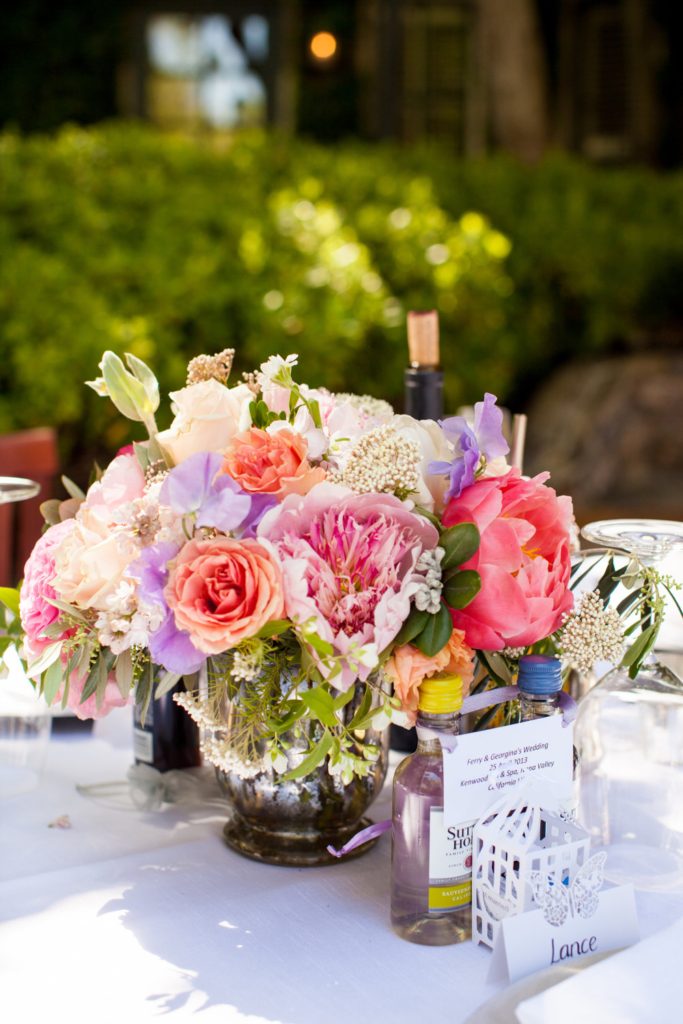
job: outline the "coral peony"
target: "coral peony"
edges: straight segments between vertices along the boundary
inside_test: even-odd
[[[217,654],[256,634],[268,621],[281,618],[284,611],[281,571],[266,546],[254,540],[237,541],[226,537],[217,537],[211,540],[192,540],[182,548],[171,571],[164,595],[169,607],[173,610],[177,627],[188,632],[195,648],[208,654]]]
[[[470,646],[484,650],[499,650],[507,646],[527,646],[544,638],[556,630],[574,602],[569,587],[571,565],[569,551],[570,531],[573,518],[571,498],[557,496],[555,491],[546,485],[547,472],[526,480],[517,469],[511,469],[506,475],[477,481],[448,503],[443,518],[444,526],[451,526],[461,522],[474,522],[480,530],[481,542],[477,552],[464,568],[477,569],[481,577],[481,590],[465,609],[451,612],[454,625],[463,630]]]
[[[393,684],[395,693],[401,701],[403,711],[407,713],[413,723],[418,706],[419,688],[424,679],[431,677],[438,673],[448,672],[459,675],[463,682],[463,693],[466,694],[474,674],[474,651],[466,644],[464,631],[454,629],[446,646],[433,657],[426,656],[410,643],[396,648],[384,666],[384,672]]]
[[[357,678],[366,679],[378,662],[378,654],[394,639],[410,611],[412,596],[419,585],[414,576],[415,565],[424,549],[435,548],[439,533],[427,520],[415,515],[408,506],[392,495],[356,495],[345,487],[324,483],[314,488],[306,497],[291,495],[279,507],[266,513],[257,531],[275,544],[283,566],[286,614],[300,627],[314,626],[319,638],[330,644],[341,665],[342,673],[329,679],[339,689],[347,689]],[[329,668],[321,663],[321,670],[327,674]]]
[[[325,471],[320,467],[312,467],[307,458],[308,445],[305,438],[286,427],[269,431],[253,427],[233,438],[226,453],[224,470],[248,493],[272,494],[281,498],[289,494],[306,494],[314,485],[325,480]]]

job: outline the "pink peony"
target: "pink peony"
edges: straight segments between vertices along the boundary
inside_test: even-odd
[[[75,524],[73,518],[50,527],[37,542],[25,566],[23,583],[21,588],[20,609],[21,622],[25,635],[26,650],[31,660],[37,658],[43,648],[57,638],[47,638],[43,637],[44,630],[58,619],[60,612],[49,600],[58,598],[52,583],[55,575],[55,555],[59,547],[71,532]]]
[[[288,428],[278,429],[271,432],[253,427],[232,439],[226,454],[224,466],[225,471],[248,493],[272,494],[281,498],[289,494],[306,494],[314,485],[323,481],[326,475],[324,469],[311,466],[306,456],[308,448],[306,439]]]
[[[410,612],[410,600],[418,585],[414,578],[414,567],[424,549],[433,549],[438,543],[438,531],[425,519],[413,513],[408,506],[392,495],[378,494],[357,495],[345,487],[325,483],[313,488],[306,497],[291,495],[280,506],[266,513],[258,528],[259,536],[267,537],[276,545],[283,569],[286,615],[301,627],[314,623],[317,635],[331,645],[342,666],[342,673],[329,678],[339,689],[348,689],[357,677],[365,680],[378,663],[378,654],[392,642]],[[319,665],[326,674],[327,666]]]
[[[474,675],[474,652],[465,642],[465,634],[460,630],[454,629],[448,642],[434,657],[428,657],[409,643],[396,648],[384,666],[384,671],[393,684],[395,693],[400,699],[403,711],[408,713],[410,720],[414,721],[419,699],[419,688],[422,682],[438,673],[448,672],[459,675],[463,682],[463,695],[467,693]]]
[[[481,591],[465,609],[451,612],[454,625],[463,630],[470,646],[484,650],[499,650],[507,646],[528,646],[556,631],[574,601],[569,587],[570,571],[569,541],[573,517],[571,498],[557,496],[555,491],[546,485],[547,473],[528,479],[522,478],[518,469],[511,469],[506,475],[477,481],[448,503],[443,518],[444,526],[451,526],[463,522],[475,522],[481,533],[480,549],[464,567],[478,570],[481,577]]]
[[[164,595],[174,614],[177,627],[188,632],[196,649],[208,654],[217,654],[235,646],[242,640],[253,636],[268,622],[282,617],[284,610],[281,572],[270,552],[262,543],[247,539],[239,541],[220,536],[210,540],[192,540],[182,548],[171,571]]]

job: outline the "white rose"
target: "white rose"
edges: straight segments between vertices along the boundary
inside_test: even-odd
[[[235,434],[249,426],[250,420],[248,409],[254,395],[244,383],[228,389],[215,379],[209,379],[171,393],[175,418],[170,428],[157,435],[158,441],[176,465],[196,453],[206,451],[223,451]]]
[[[428,470],[429,464],[434,461],[452,461],[453,453],[440,426],[433,420],[417,420],[407,415],[396,415],[388,423],[405,439],[418,443],[422,454],[419,470],[418,489],[415,502],[430,511],[441,511],[444,504],[444,497],[449,481],[447,476],[430,474]]]

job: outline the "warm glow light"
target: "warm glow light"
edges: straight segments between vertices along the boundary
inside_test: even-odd
[[[337,47],[337,40],[331,33],[323,31],[315,34],[311,39],[309,44],[312,55],[317,59],[322,61],[330,59],[336,53]]]

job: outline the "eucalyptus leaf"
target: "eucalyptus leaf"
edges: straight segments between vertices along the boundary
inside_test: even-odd
[[[61,653],[62,645],[61,641],[47,646],[46,646],[37,660],[31,664],[30,668],[27,673],[30,678],[36,678],[41,675],[44,671],[58,659]]]
[[[58,658],[48,667],[43,678],[43,695],[48,706],[52,706],[64,677],[64,670],[61,662]]]
[[[443,596],[448,606],[454,609],[461,609],[467,606],[481,590],[481,579],[479,573],[475,570],[461,570],[446,580],[443,589]]]
[[[133,681],[133,665],[131,653],[129,648],[118,655],[115,666],[115,674],[116,680],[120,693],[123,698],[127,698],[130,693]]]
[[[446,645],[453,631],[452,621],[448,608],[442,600],[438,613],[429,616],[429,620],[423,630],[414,640],[414,645],[424,654],[429,657],[433,657]]]
[[[512,685],[513,681],[513,677],[510,669],[502,655],[496,652],[487,652],[479,651],[478,656],[490,675],[494,680],[502,685]]]
[[[323,761],[329,752],[333,745],[333,737],[327,730],[312,750],[302,761],[299,766],[282,776],[284,781],[292,781],[296,779],[304,777],[316,769]]]
[[[50,499],[41,503],[39,507],[42,516],[48,526],[53,526],[61,523],[61,517],[60,513],[61,503],[58,499]]]
[[[469,560],[478,550],[480,542],[480,532],[474,523],[465,522],[446,529],[440,534],[439,545],[445,549],[445,554],[441,564],[442,571],[456,568]]]
[[[90,669],[83,688],[80,701],[81,704],[96,692],[99,679],[100,665],[102,662],[102,655],[100,654]]]
[[[621,616],[633,605],[639,601],[642,597],[642,592],[639,590],[635,590],[620,601],[616,608],[617,613]]]
[[[97,671],[96,702],[97,709],[100,710],[103,704],[107,685],[109,672],[106,655],[102,655],[98,663]]]
[[[180,673],[167,672],[162,676],[155,689],[153,698],[158,699],[171,691],[176,685],[181,677]]]
[[[631,678],[635,678],[644,658],[647,656],[656,639],[658,630],[656,625],[652,625],[642,632],[624,654],[620,666],[632,669],[629,673]]]
[[[62,475],[61,480],[64,487],[70,497],[78,501],[82,501],[85,500],[85,494],[79,486],[67,476]]]

